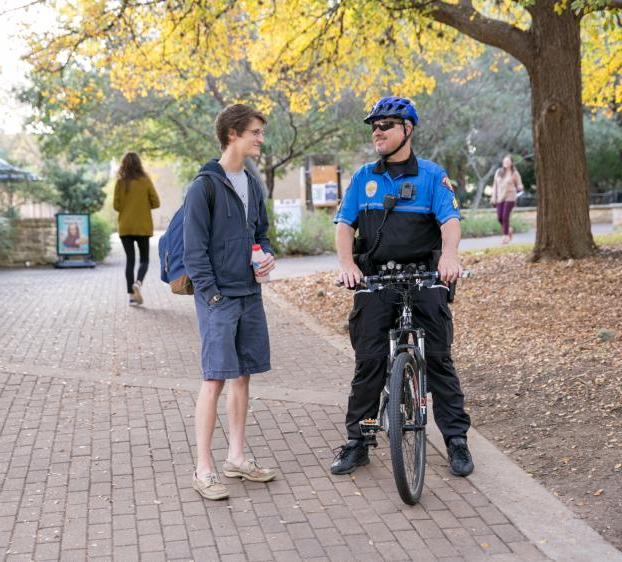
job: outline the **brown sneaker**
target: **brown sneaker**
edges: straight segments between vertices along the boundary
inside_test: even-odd
[[[236,477],[244,478],[251,481],[262,482],[268,482],[274,479],[276,475],[276,471],[274,469],[262,468],[255,459],[247,459],[240,466],[236,466],[231,462],[227,460],[223,465],[223,471],[224,475],[231,478]]]
[[[229,493],[225,485],[221,483],[217,474],[215,473],[209,473],[200,478],[199,478],[195,471],[193,478],[193,488],[203,497],[209,500],[218,500],[228,498]]]

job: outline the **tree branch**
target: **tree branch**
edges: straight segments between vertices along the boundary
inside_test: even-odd
[[[530,66],[534,58],[534,50],[529,32],[524,31],[510,24],[483,16],[473,8],[471,0],[462,0],[456,5],[438,1],[433,1],[424,5],[413,1],[413,6],[417,8],[424,7],[429,10],[429,16],[439,22],[452,27],[478,41],[501,49],[510,54],[526,66]]]

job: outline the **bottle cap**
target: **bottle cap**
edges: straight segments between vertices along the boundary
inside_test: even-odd
[[[255,244],[253,245],[252,246],[252,251],[257,251],[261,250],[261,248],[260,244]]]

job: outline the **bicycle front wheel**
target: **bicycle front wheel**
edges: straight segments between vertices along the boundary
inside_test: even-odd
[[[388,415],[390,428],[389,437],[394,478],[401,498],[406,504],[413,505],[418,501],[422,491],[425,473],[426,440],[424,427],[421,423],[419,412],[420,399],[419,378],[421,368],[410,353],[404,352],[398,355],[391,369],[389,386]]]

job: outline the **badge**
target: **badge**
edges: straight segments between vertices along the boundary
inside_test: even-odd
[[[367,197],[371,198],[372,197],[376,194],[377,190],[377,185],[376,181],[371,180],[366,183],[365,190]]]
[[[446,187],[453,192],[454,192],[454,187],[448,177],[449,176],[444,176],[441,183]]]
[[[454,197],[453,200],[453,206],[456,210],[457,209],[459,208],[459,204],[458,201],[456,197]]]

